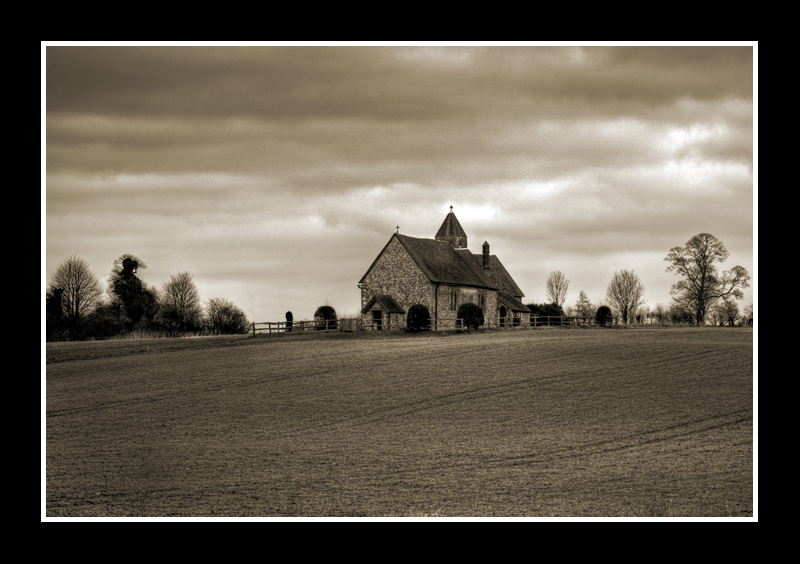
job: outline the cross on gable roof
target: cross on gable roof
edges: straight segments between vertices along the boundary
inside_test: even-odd
[[[448,242],[431,239],[416,238],[395,233],[359,283],[362,283],[371,270],[375,263],[395,238],[400,243],[420,269],[431,282],[472,286],[491,289],[497,289],[497,285],[491,280],[475,262],[471,254],[465,250],[457,250]]]
[[[474,287],[498,291],[498,298],[511,309],[524,312],[529,310],[520,300],[524,295],[500,261],[495,255],[489,255],[489,244],[484,242],[484,254],[472,254],[466,246],[467,235],[456,218],[451,209],[434,239],[412,237],[395,232],[358,283],[362,284],[395,239],[431,283]],[[384,309],[393,313],[404,313],[398,304],[389,296],[374,296],[364,309],[364,313],[377,302]]]

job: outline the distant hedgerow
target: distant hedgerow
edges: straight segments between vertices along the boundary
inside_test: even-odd
[[[562,307],[554,303],[549,304],[525,304],[531,310],[531,315],[544,316],[564,316],[565,314]]]

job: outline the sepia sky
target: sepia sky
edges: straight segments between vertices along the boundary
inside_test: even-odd
[[[615,271],[634,270],[645,284],[648,306],[670,303],[669,288],[679,278],[665,271],[668,251],[699,233],[712,233],[731,252],[722,269],[742,265],[754,276],[739,309],[754,301],[756,191],[754,169],[757,44],[722,46],[341,45],[187,46],[42,44],[42,268],[44,285],[60,262],[74,255],[86,260],[105,286],[115,259],[128,252],[148,264],[138,276],[158,290],[173,274],[191,272],[202,299],[228,298],[253,321],[279,321],[289,309],[297,320],[311,317],[318,306],[328,302],[342,315],[356,315],[360,307],[359,281],[394,232],[432,239],[452,205],[475,253],[486,240],[525,293],[524,303],[545,302],[545,280],[552,270],[562,271],[570,282],[566,305],[574,305],[582,288],[598,306]]]

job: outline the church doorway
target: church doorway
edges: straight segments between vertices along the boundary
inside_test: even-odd
[[[505,327],[505,319],[507,314],[507,310],[505,306],[501,306],[499,311],[500,319],[500,325],[501,327]]]
[[[382,310],[372,310],[373,322],[373,329],[378,330],[382,329]]]

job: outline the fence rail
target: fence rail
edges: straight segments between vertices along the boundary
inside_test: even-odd
[[[260,334],[287,333],[291,332],[298,333],[309,331],[389,331],[406,330],[406,325],[404,321],[384,322],[354,318],[345,318],[336,320],[318,321],[314,320],[308,321],[252,322],[252,335]],[[551,327],[570,326],[600,326],[593,317],[552,316],[531,316],[527,318],[509,316],[495,320],[488,320],[479,328],[486,329],[523,329],[547,326]],[[444,318],[433,321],[426,329],[437,330],[455,330],[459,331],[464,329],[463,320],[458,318]],[[606,325],[618,325],[616,319]]]
[[[338,330],[339,320],[328,320],[324,321],[297,321],[289,322],[285,321],[277,322],[252,322],[252,331],[254,335],[258,333],[274,333],[301,332],[315,330],[323,330],[325,331]]]

